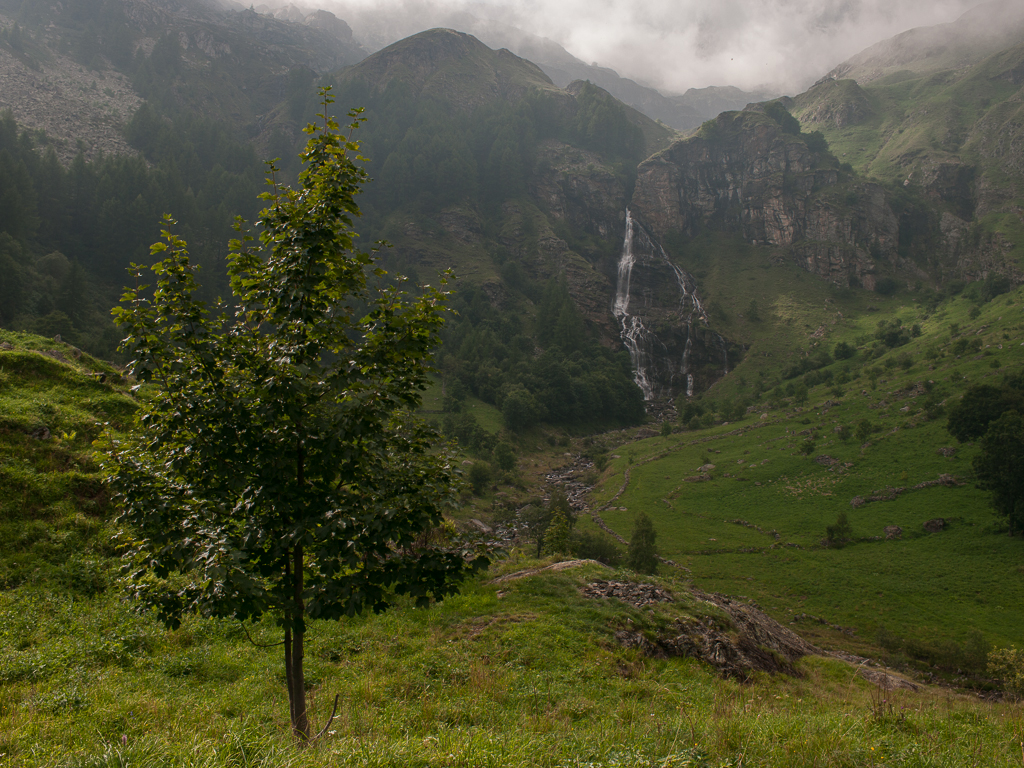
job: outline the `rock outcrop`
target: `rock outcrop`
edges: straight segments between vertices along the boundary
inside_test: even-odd
[[[658,240],[675,231],[692,236],[706,228],[737,233],[753,244],[783,247],[807,270],[838,284],[860,283],[871,289],[879,259],[907,268],[898,255],[900,224],[881,186],[869,183],[850,184],[836,167],[835,159],[824,151],[812,149],[806,136],[787,133],[771,117],[753,110],[722,114],[695,137],[680,141],[640,165],[632,206],[638,217]]]
[[[821,654],[821,651],[753,606],[719,594],[709,594],[694,590],[693,597],[721,612],[725,617],[719,619],[682,615],[652,637],[636,629],[624,629],[616,632],[616,639],[626,647],[634,647],[646,655],[654,657],[693,657],[710,664],[723,676],[744,680],[756,671],[800,675],[794,664],[802,656]],[[671,601],[671,595],[650,585],[624,584],[620,582],[595,581],[582,591],[587,597],[613,597],[639,607],[653,603]]]
[[[563,221],[575,228],[604,239],[620,239],[624,226],[624,205],[626,190],[623,181],[613,173],[596,153],[567,145],[552,138],[540,143],[534,174],[530,179],[529,188],[531,195],[552,219]]]

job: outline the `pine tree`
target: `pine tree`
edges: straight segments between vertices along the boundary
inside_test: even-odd
[[[560,554],[568,554],[570,550],[570,525],[568,516],[564,508],[558,507],[554,512],[552,520],[545,533],[543,550],[545,555]]]
[[[655,543],[657,535],[651,520],[644,512],[640,512],[635,518],[634,525],[627,551],[626,566],[637,573],[653,574],[657,572],[658,562],[657,549]]]

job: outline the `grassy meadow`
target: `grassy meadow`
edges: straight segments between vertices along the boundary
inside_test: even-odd
[[[634,512],[643,509],[655,520],[662,552],[688,570],[666,569],[653,578],[591,564],[496,583],[499,576],[547,564],[514,549],[456,596],[426,611],[405,603],[383,615],[312,624],[306,661],[314,724],[325,727],[336,694],[338,715],[315,745],[299,749],[290,737],[281,648],[278,633],[271,618],[252,626],[193,618],[172,632],[125,600],[119,589],[116,533],[91,444],[106,424],[122,428],[135,406],[117,371],[65,345],[22,334],[0,333],[0,767],[143,766],[784,766],[1017,766],[1024,763],[1024,711],[1017,702],[984,700],[962,691],[955,672],[937,670],[951,686],[889,692],[859,676],[857,666],[826,655],[799,660],[797,676],[755,674],[744,682],[722,678],[693,659],[647,657],[615,640],[615,631],[637,628],[652,638],[682,620],[722,621],[717,610],[690,595],[690,586],[746,597],[820,646],[888,659],[921,681],[930,681],[927,651],[942,663],[1019,641],[1022,571],[1019,539],[1008,537],[969,477],[974,448],[949,439],[941,411],[971,382],[993,381],[1024,363],[1020,290],[980,306],[958,297],[929,310],[911,297],[832,292],[816,283],[787,294],[740,274],[760,268],[749,251],[737,247],[704,266],[701,278],[710,296],[731,276],[750,293],[725,310],[731,334],[747,347],[744,359],[705,398],[719,403],[751,395],[757,381],[765,385],[757,405],[736,422],[635,440],[635,431],[575,438],[569,450],[535,431],[514,439],[520,452],[519,487],[500,489],[507,499],[543,493],[543,472],[565,462],[565,452],[606,450],[610,461],[589,501],[609,525],[628,537]],[[831,349],[841,340],[857,348],[854,357],[828,365],[832,381],[808,387],[806,401],[788,393],[778,373],[815,349]],[[653,580],[676,598],[641,610],[613,599],[584,598],[580,588],[596,579]],[[894,350],[882,350],[873,336],[876,323],[894,317],[921,325],[921,335]],[[849,500],[937,479],[953,474],[963,485],[926,487],[854,508]],[[855,540],[841,549],[820,543],[841,510],[848,512]],[[488,432],[501,429],[499,412],[469,400]],[[835,428],[867,420],[867,438],[843,440]],[[466,507],[467,516],[482,515],[498,496],[491,489]],[[949,522],[940,533],[926,533],[921,524],[938,516]],[[745,316],[748,299],[757,299],[761,321]],[[712,480],[689,482],[710,462]],[[888,524],[903,528],[899,539],[884,539]],[[424,408],[440,407],[435,387]]]

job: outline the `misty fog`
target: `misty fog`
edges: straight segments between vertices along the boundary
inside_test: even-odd
[[[613,68],[621,75],[672,93],[714,85],[795,93],[805,88],[842,61],[874,43],[908,29],[953,21],[976,3],[971,0],[644,0],[486,0],[475,2],[463,0],[291,0],[262,0],[261,5],[275,7],[294,5],[303,10],[326,8],[351,24],[356,37],[368,50],[375,50],[415,32],[437,26],[449,26],[485,37],[488,28],[506,35],[515,33],[510,27],[554,41],[585,62]]]

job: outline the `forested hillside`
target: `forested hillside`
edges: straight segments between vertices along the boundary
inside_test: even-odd
[[[116,333],[105,315],[118,296],[128,263],[145,263],[163,213],[171,213],[201,267],[204,295],[214,299],[226,286],[221,259],[235,216],[253,218],[268,156],[280,158],[277,180],[291,183],[299,170],[297,151],[306,121],[317,118],[316,84],[334,84],[338,110],[362,106],[366,120],[357,136],[374,182],[362,194],[364,244],[384,237],[396,246],[382,254],[386,265],[423,282],[450,267],[460,280],[456,300],[461,319],[450,325],[442,360],[444,387],[451,383],[502,409],[511,392],[508,423],[520,430],[540,420],[559,425],[635,423],[643,417],[642,401],[608,313],[625,206],[639,160],[667,145],[672,133],[585,82],[559,90],[538,68],[506,52],[496,53],[469,36],[447,31],[425,33],[380,52],[354,68],[327,74],[338,58],[328,58],[318,30],[245,13],[221,15],[202,5],[184,9],[133,2],[35,7],[14,12],[0,44],[27,67],[56,67],[67,53],[81,69],[125,77],[143,101],[121,131],[133,154],[96,155],[83,145],[70,161],[64,143],[41,129],[28,130],[7,113],[3,125],[5,192],[14,201],[4,212],[5,303],[0,315],[2,325],[61,337],[105,357],[115,356]],[[274,47],[260,47],[275,24]]]

